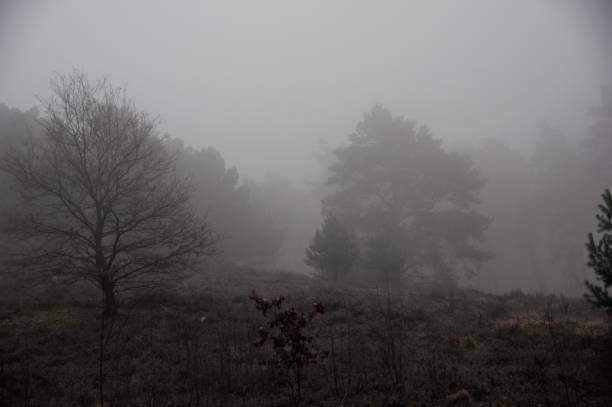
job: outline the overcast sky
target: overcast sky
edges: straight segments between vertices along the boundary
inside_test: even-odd
[[[379,102],[397,113],[426,124],[449,144],[492,136],[524,149],[535,132],[538,118],[560,126],[572,135],[581,136],[588,121],[584,111],[598,100],[600,85],[612,85],[611,16],[604,2],[543,0],[479,1],[306,1],[97,1],[75,0],[33,1],[0,0],[0,102],[25,109],[36,104],[35,95],[46,96],[52,72],[66,73],[77,67],[95,78],[106,75],[117,85],[125,85],[139,107],[162,117],[164,129],[195,147],[215,146],[242,173],[258,178],[270,170],[298,180],[310,177],[318,167],[312,156],[320,137],[336,145],[352,131],[364,111]]]

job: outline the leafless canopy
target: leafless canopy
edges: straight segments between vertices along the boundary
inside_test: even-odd
[[[2,168],[12,175],[22,198],[20,209],[12,218],[11,231],[17,245],[13,254],[19,255],[30,267],[64,276],[74,280],[86,280],[96,283],[105,291],[117,289],[123,289],[160,282],[186,268],[197,255],[213,254],[217,239],[204,220],[196,218],[189,210],[189,186],[175,176],[174,157],[157,131],[158,120],[135,108],[122,90],[111,86],[105,79],[92,84],[83,73],[76,72],[66,76],[59,76],[52,82],[53,96],[42,102],[47,115],[43,124],[46,130],[43,139],[31,139],[20,149],[13,150],[2,159]]]

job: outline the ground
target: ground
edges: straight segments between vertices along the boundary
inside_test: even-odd
[[[579,299],[511,294],[498,297],[464,289],[444,293],[431,289],[408,287],[387,292],[383,290],[330,285],[310,278],[286,273],[235,269],[222,274],[206,274],[186,281],[175,288],[124,297],[120,317],[102,320],[95,291],[43,290],[35,298],[6,296],[0,307],[0,404],[8,406],[100,406],[101,387],[106,406],[293,406],[415,406],[436,405],[513,406],[612,405],[611,344],[604,315]],[[259,326],[266,323],[249,298],[252,289],[265,296],[286,295],[287,305],[308,311],[313,302],[321,302],[327,311],[305,328],[314,338],[312,346],[327,356],[304,370],[301,399],[295,398],[295,384],[290,373],[268,362],[273,358],[272,349],[255,347]]]

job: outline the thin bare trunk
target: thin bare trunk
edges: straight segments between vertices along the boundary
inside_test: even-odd
[[[104,298],[104,311],[103,309],[104,316],[109,317],[116,316],[118,313],[115,290],[115,285],[109,282],[103,282],[102,287]]]

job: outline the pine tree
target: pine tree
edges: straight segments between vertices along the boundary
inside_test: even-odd
[[[323,200],[323,213],[333,213],[351,226],[364,248],[370,246],[367,254],[372,271],[376,272],[383,278],[426,270],[438,275],[445,274],[452,280],[454,270],[469,272],[491,256],[479,244],[491,220],[477,212],[478,196],[487,181],[474,166],[469,157],[447,151],[442,144],[442,140],[435,138],[426,126],[417,127],[417,123],[400,116],[394,116],[390,110],[376,105],[365,115],[346,145],[334,150],[334,162],[330,165],[327,185],[333,192]],[[383,241],[392,242],[392,247],[384,247]],[[385,258],[386,254],[392,255],[390,259]]]
[[[359,260],[359,246],[355,235],[349,230],[336,218],[332,216],[327,216],[324,221],[322,226],[316,232],[309,246],[306,250],[306,254],[305,263],[317,270],[319,276],[333,281],[337,281],[345,277],[351,272],[352,268]]]
[[[612,195],[608,188],[602,195],[603,203],[599,205],[600,213],[595,216],[598,222],[598,233],[602,236],[597,241],[593,234],[589,234],[588,241],[586,245],[589,256],[588,266],[595,272],[597,280],[603,282],[603,287],[587,281],[585,283],[590,293],[585,295],[586,299],[593,304],[607,309],[608,314],[612,316],[612,297],[609,290],[612,285]]]

